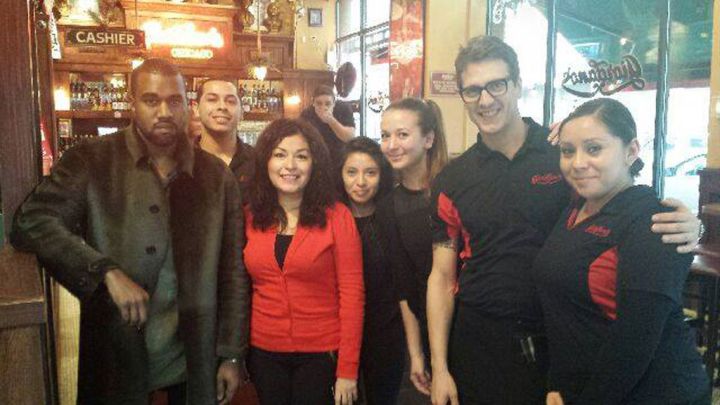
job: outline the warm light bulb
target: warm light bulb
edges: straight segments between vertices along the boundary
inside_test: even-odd
[[[70,99],[67,90],[62,88],[56,88],[54,91],[54,98],[55,110],[62,111],[70,110]]]
[[[267,70],[268,70],[266,66],[255,66],[253,69],[253,74],[256,79],[262,81],[264,80],[267,74]]]
[[[297,105],[301,103],[301,99],[299,95],[291,95],[291,96],[287,98],[287,101],[288,105]]]

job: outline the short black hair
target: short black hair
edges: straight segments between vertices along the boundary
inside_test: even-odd
[[[320,96],[326,95],[330,95],[334,100],[336,97],[335,93],[331,86],[325,85],[320,85],[315,88],[312,95],[313,99]]]
[[[473,63],[477,63],[489,60],[501,60],[507,64],[509,72],[509,79],[516,83],[519,81],[519,65],[517,55],[514,49],[497,37],[481,35],[471,38],[465,46],[461,48],[455,60],[456,79],[459,88],[462,88],[462,74],[469,64]]]
[[[166,59],[158,58],[151,58],[146,60],[132,71],[130,78],[130,85],[131,95],[135,96],[135,85],[140,74],[159,74],[163,76],[170,77],[182,76],[180,70],[173,64]],[[184,79],[183,84],[184,86]]]
[[[197,102],[200,101],[204,93],[204,87],[206,83],[213,82],[224,82],[229,83],[235,87],[237,94],[238,90],[238,86],[237,81],[231,78],[221,77],[211,77],[202,81],[199,86],[197,90]]]

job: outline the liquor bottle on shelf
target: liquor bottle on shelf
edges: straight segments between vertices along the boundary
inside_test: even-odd
[[[246,83],[243,83],[242,88],[242,95],[243,93],[241,100],[243,112],[247,113],[250,112],[251,106],[251,92],[249,88]]]
[[[73,110],[75,109],[77,102],[77,90],[76,92],[77,86],[77,82],[74,78],[70,83],[70,109]]]

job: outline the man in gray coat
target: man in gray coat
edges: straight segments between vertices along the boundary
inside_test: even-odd
[[[146,404],[158,391],[166,391],[171,404],[202,404],[229,403],[238,385],[247,344],[249,283],[242,261],[243,225],[239,191],[234,177],[221,160],[191,146],[185,133],[188,111],[184,82],[177,68],[162,59],[149,59],[131,73],[133,124],[122,131],[76,147],[66,152],[51,174],[32,193],[16,214],[11,241],[16,248],[35,253],[51,275],[81,300],[80,360],[78,382],[78,404]]]

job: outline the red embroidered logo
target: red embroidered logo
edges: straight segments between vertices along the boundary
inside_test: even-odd
[[[551,173],[541,175],[536,175],[532,177],[531,182],[534,185],[549,185],[557,183],[562,180],[562,176],[559,174]]]
[[[592,234],[599,237],[607,237],[611,234],[611,230],[605,227],[596,225],[589,225],[585,230],[585,232]]]

